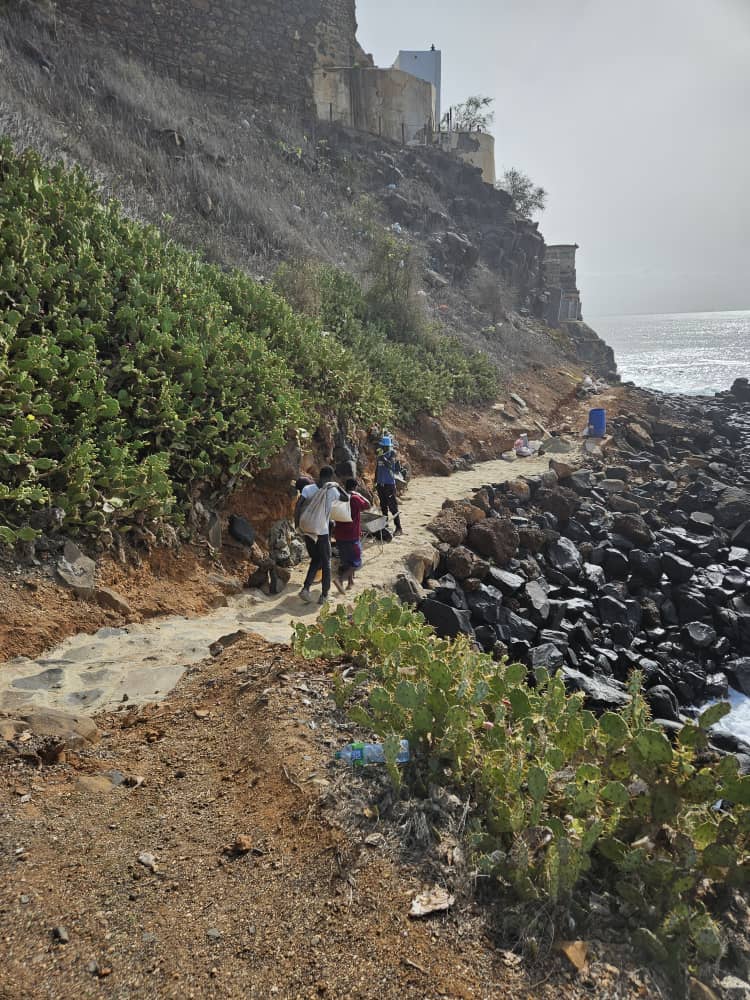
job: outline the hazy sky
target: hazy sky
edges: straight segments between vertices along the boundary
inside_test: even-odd
[[[494,97],[497,167],[521,167],[549,191],[548,207],[540,221],[547,242],[579,243],[578,271],[585,316],[625,313],[737,309],[750,307],[750,0],[435,0],[358,0],[359,40],[381,66],[391,65],[399,49],[427,49],[432,42],[443,51],[443,109],[473,93]]]

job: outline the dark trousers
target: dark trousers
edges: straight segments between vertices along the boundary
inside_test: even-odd
[[[377,484],[377,491],[383,516],[387,516],[389,512],[395,516],[399,515],[399,511],[395,485],[389,484]]]
[[[313,583],[318,570],[322,570],[322,593],[324,597],[328,596],[331,584],[331,544],[329,535],[321,535],[315,540],[305,535],[305,541],[310,559],[310,563],[304,583],[304,588],[308,589]]]

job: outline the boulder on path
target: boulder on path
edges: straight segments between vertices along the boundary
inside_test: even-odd
[[[23,724],[21,728],[30,731],[34,735],[40,737],[50,737],[63,741],[72,749],[82,749],[97,743],[100,738],[100,732],[92,720],[84,715],[51,708],[29,706],[28,708],[13,709],[13,721],[20,720]]]
[[[493,560],[497,565],[502,566],[508,563],[516,554],[519,544],[519,535],[515,527],[509,519],[501,518],[490,518],[473,525],[468,532],[468,543],[474,551],[480,555]]]

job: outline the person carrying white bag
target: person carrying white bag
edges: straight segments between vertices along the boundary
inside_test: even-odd
[[[322,592],[317,603],[323,604],[327,601],[331,585],[331,562],[330,523],[332,517],[338,520],[352,517],[348,510],[348,496],[334,481],[334,470],[327,465],[320,469],[318,483],[309,485],[302,490],[295,519],[306,540],[311,560],[303,586],[299,596],[306,603],[313,603],[313,597],[310,590],[319,569],[322,573]]]

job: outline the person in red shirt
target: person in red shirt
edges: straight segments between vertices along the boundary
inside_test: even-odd
[[[361,533],[361,513],[371,507],[370,501],[358,491],[359,487],[356,479],[350,478],[345,481],[345,490],[350,496],[351,522],[335,522],[334,535],[339,558],[338,573],[333,582],[341,594],[345,591],[344,582],[348,591],[353,585],[355,573],[362,565]]]

